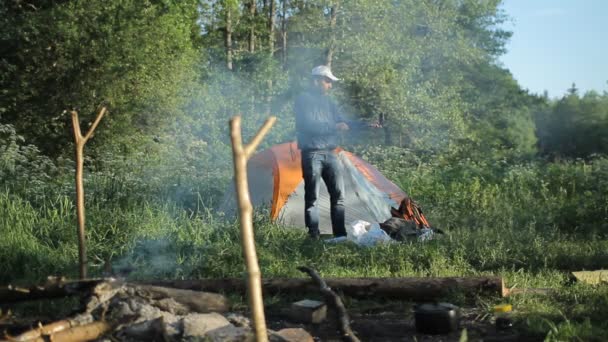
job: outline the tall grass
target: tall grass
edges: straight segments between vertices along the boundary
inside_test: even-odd
[[[608,263],[608,159],[554,163],[534,162],[517,165],[497,165],[463,160],[457,162],[439,159],[421,161],[401,150],[395,158],[372,150],[366,156],[423,206],[431,223],[445,230],[447,235],[427,243],[399,243],[363,248],[350,244],[330,245],[307,240],[303,229],[286,229],[271,222],[260,213],[255,217],[256,241],[261,270],[265,277],[279,276],[302,277],[296,266],[311,265],[324,276],[360,277],[411,276],[457,276],[499,274],[505,278],[508,286],[552,288],[558,290],[552,295],[543,297],[527,296],[508,299],[516,307],[522,331],[551,340],[588,339],[608,334],[608,325],[602,317],[608,316],[608,289],[570,284],[568,272],[573,270],[606,268]],[[187,210],[180,204],[146,200],[140,193],[136,200],[128,201],[129,185],[107,182],[121,196],[119,201],[93,199],[87,203],[87,232],[91,275],[101,275],[105,261],[110,260],[115,270],[132,269],[131,277],[139,279],[161,278],[240,277],[245,272],[237,225],[201,205],[197,211]],[[0,196],[0,283],[38,281],[51,274],[77,275],[77,256],[75,211],[72,196],[48,194],[34,203],[17,194],[4,191]],[[481,298],[477,305],[488,307],[495,301]],[[99,185],[89,196],[94,197],[104,189]]]

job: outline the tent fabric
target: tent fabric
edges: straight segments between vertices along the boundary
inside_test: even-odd
[[[271,218],[286,226],[304,228],[304,183],[301,168],[301,154],[295,141],[274,146],[252,156],[248,163],[248,181],[252,205],[257,209],[264,208],[268,209]],[[346,192],[345,197],[345,212],[347,224],[359,220],[371,222],[383,222],[391,217],[391,207],[397,207],[402,200],[407,197],[405,193],[370,164],[351,153],[340,148],[336,150],[341,168],[342,166]],[[329,196],[324,183],[321,187],[319,199],[320,229],[322,233],[331,233],[330,205]],[[226,192],[220,210],[228,214],[236,214],[237,206],[235,198],[234,184]]]

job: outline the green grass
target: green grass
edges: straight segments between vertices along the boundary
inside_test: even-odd
[[[304,231],[277,226],[260,215],[255,217],[256,242],[259,261],[263,276],[304,277],[295,267],[302,265],[314,267],[324,277],[366,277],[501,275],[509,287],[554,289],[550,295],[520,295],[504,300],[513,304],[517,327],[528,336],[551,340],[603,340],[602,336],[608,336],[608,287],[571,283],[569,271],[608,268],[608,199],[608,160],[600,159],[595,161],[552,164],[531,163],[524,165],[506,166],[497,171],[474,163],[440,165],[441,161],[402,166],[399,172],[388,172],[390,160],[377,163],[424,207],[431,222],[448,232],[439,239],[425,243],[401,243],[365,248],[349,244],[330,245],[307,240]],[[92,276],[101,274],[104,260],[111,259],[115,268],[133,267],[135,271],[130,276],[135,279],[218,277],[240,277],[245,272],[237,224],[222,219],[211,211],[199,210],[195,216],[175,205],[143,203],[123,205],[95,202],[87,207],[89,271]],[[0,198],[0,282],[35,283],[52,274],[77,276],[76,222],[72,200],[61,196],[34,206],[18,195],[4,192]],[[466,303],[488,311],[502,299],[478,298]]]

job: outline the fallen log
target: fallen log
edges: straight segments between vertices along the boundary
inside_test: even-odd
[[[212,293],[187,289],[181,289],[164,287],[147,285],[134,285],[138,294],[153,299],[172,298],[177,302],[186,306],[191,310],[199,313],[218,312],[227,312],[229,309],[229,303],[226,297],[216,293]]]
[[[79,296],[87,298],[86,311],[89,312],[99,305],[112,297],[121,285],[131,287],[141,296],[153,299],[171,298],[187,307],[191,310],[199,313],[214,312],[226,312],[229,308],[229,301],[221,294],[184,289],[138,284],[125,283],[111,279],[97,279],[70,281],[59,281],[46,285],[34,286],[29,288],[10,286],[0,288],[0,304],[34,300],[53,299],[71,296]]]
[[[29,287],[21,287],[11,285],[0,287],[0,304],[45,299],[53,299],[76,295],[83,295],[90,294],[100,284],[115,281],[112,279],[85,279],[87,280],[69,281],[55,281],[48,284]]]
[[[382,297],[398,299],[421,300],[432,300],[456,292],[491,295],[502,297],[506,296],[508,292],[501,277],[404,277],[402,278],[325,278],[326,284],[333,289],[341,292],[346,296],[358,298]],[[175,288],[214,292],[234,292],[245,294],[247,289],[245,280],[237,278],[223,278],[221,279],[180,280],[148,281],[144,284]],[[262,280],[263,291],[269,294],[313,292],[319,288],[313,280],[305,278],[267,278]]]
[[[325,278],[327,285],[336,290],[341,291],[344,295],[357,298],[382,297],[398,299],[428,300],[444,296],[454,292],[475,293],[503,297],[508,295],[509,291],[505,287],[501,277],[405,277],[401,278]],[[114,281],[105,279],[90,279],[86,280],[58,282],[53,284],[26,288],[22,287],[8,286],[0,287],[0,304],[32,300],[50,299],[76,295],[87,295],[92,294],[98,284]],[[153,280],[131,284],[134,285],[150,285],[176,289],[212,292],[234,292],[246,295],[247,285],[244,279],[238,278],[209,278],[196,280]],[[312,292],[318,289],[313,280],[306,278],[267,278],[262,280],[263,291],[269,294]]]

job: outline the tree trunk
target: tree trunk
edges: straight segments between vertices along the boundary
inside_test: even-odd
[[[232,12],[230,7],[226,3],[225,14],[226,24],[225,37],[226,59],[226,65],[229,70],[233,70],[233,61],[232,38]]]
[[[269,13],[268,11],[269,19],[268,23],[269,35],[269,47],[270,51],[269,52],[271,57],[274,56],[275,44],[275,28],[276,0],[270,0],[269,7],[268,5]]]
[[[269,54],[270,58],[274,58],[275,42],[275,22],[276,4],[276,0],[265,0],[265,4],[268,10],[268,16],[269,50]],[[267,82],[266,110],[266,115],[270,115],[271,113],[272,102],[273,82],[272,78],[268,78]]]
[[[399,299],[432,300],[446,295],[452,292],[457,291],[468,293],[483,293],[501,297],[508,294],[501,277],[443,277],[439,278],[408,277],[404,278],[329,278],[325,279],[328,286],[339,291],[348,296],[362,298],[385,297]],[[242,279],[226,278],[224,279],[174,280],[150,282],[155,285],[204,291],[217,292],[223,291],[245,293],[246,287]],[[273,278],[262,280],[263,289],[267,294],[286,293],[286,292],[300,294],[304,292],[313,292],[318,291],[318,287],[311,279],[297,278]]]
[[[249,4],[250,26],[248,48],[251,53],[255,52],[255,28],[256,6],[256,0],[250,0]]]
[[[388,146],[392,146],[392,137],[391,132],[388,121],[386,117],[386,114],[380,112],[378,122],[382,127],[384,134],[384,144]]]
[[[282,56],[281,54],[282,61],[282,65],[283,69],[286,69],[287,65],[287,21],[286,17],[287,13],[287,1],[289,0],[282,0],[282,9],[281,36],[281,46]]]
[[[340,4],[339,0],[335,0],[331,8],[330,23],[330,43],[328,47],[326,56],[326,60],[325,64],[329,67],[331,67],[332,62],[335,49],[336,45],[336,31],[337,13],[339,9]]]

